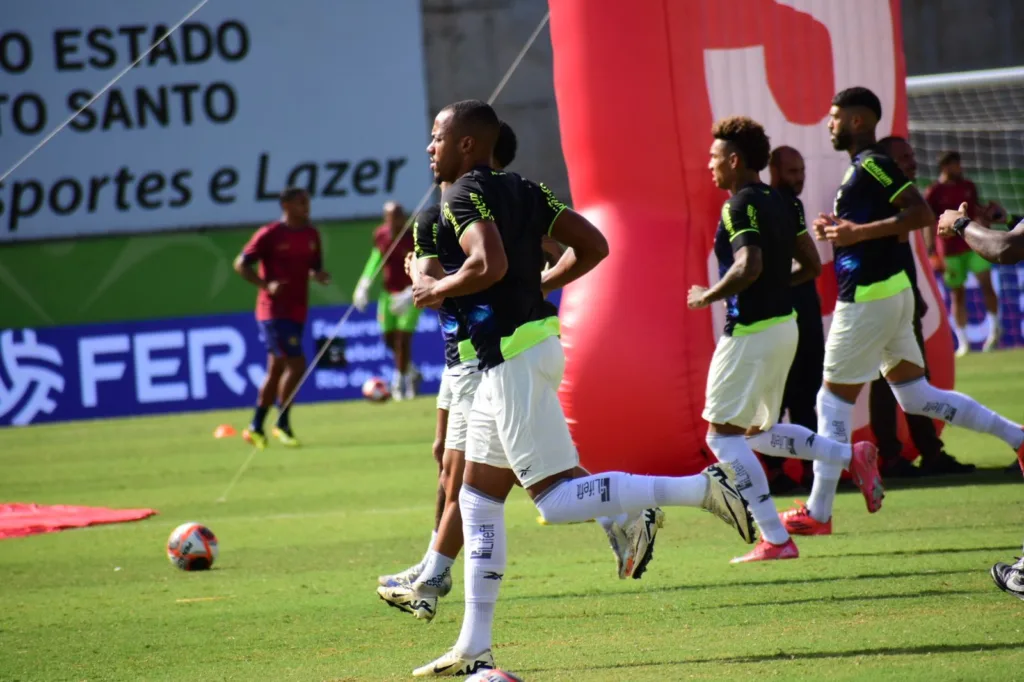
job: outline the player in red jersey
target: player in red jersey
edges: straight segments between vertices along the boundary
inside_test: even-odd
[[[263,425],[267,412],[277,399],[280,408],[295,389],[305,369],[305,359],[302,348],[302,336],[308,310],[308,294],[310,277],[323,285],[330,283],[330,276],[323,271],[321,242],[318,231],[309,221],[310,197],[304,189],[288,188],[280,194],[281,218],[258,229],[234,262],[234,269],[242,278],[258,287],[256,316],[261,338],[268,351],[267,374],[259,391],[257,405],[250,426],[243,431],[243,438],[260,449],[265,448],[267,443]],[[290,405],[280,411],[273,433],[285,446],[299,446],[290,425]],[[258,262],[258,273],[251,267]]]
[[[937,253],[943,270],[943,278],[951,297],[951,309],[955,322],[954,329],[958,344],[956,355],[960,357],[968,353],[966,291],[965,285],[969,274],[974,274],[983,295],[989,326],[989,334],[982,348],[987,351],[998,346],[1000,331],[998,296],[991,281],[991,265],[972,250],[962,238],[956,235],[935,239],[933,229],[926,229],[925,234],[930,254]],[[974,183],[964,177],[960,154],[954,150],[942,154],[939,159],[939,179],[927,188],[924,195],[936,216],[940,216],[947,210],[956,210],[964,203],[968,204],[968,217],[989,223],[993,213],[1002,211],[997,204],[991,203],[981,208],[977,189]]]
[[[379,324],[387,346],[393,352],[395,367],[392,383],[392,394],[395,399],[411,398],[415,396],[415,371],[411,361],[411,343],[421,311],[412,304],[412,283],[404,268],[405,259],[414,249],[413,233],[410,229],[399,237],[407,216],[399,203],[388,201],[384,207],[384,223],[377,228],[373,235],[374,247],[357,285],[353,298],[356,308],[362,312],[366,307],[373,275],[383,261],[382,273],[383,287],[378,303],[377,315]],[[397,238],[399,244],[384,261],[384,256]]]

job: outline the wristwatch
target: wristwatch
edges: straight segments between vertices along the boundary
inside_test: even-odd
[[[952,226],[952,230],[954,233],[962,238],[964,234],[966,227],[970,224],[971,220],[968,216],[963,216],[955,221]]]

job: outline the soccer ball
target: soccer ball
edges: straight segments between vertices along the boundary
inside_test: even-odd
[[[466,682],[524,682],[520,677],[512,673],[496,669],[486,669],[466,678]]]
[[[177,527],[170,535],[167,545],[167,555],[170,562],[181,570],[192,571],[207,570],[212,566],[218,555],[218,542],[213,532],[208,528],[196,522],[187,522]]]
[[[391,396],[390,391],[385,381],[377,376],[369,379],[363,384],[362,389],[363,396],[368,400],[375,402],[383,402],[388,400]]]

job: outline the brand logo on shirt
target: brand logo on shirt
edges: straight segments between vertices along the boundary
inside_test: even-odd
[[[873,158],[869,157],[862,162],[862,167],[884,187],[887,187],[893,184],[893,180],[878,164]]]
[[[469,196],[471,201],[477,209],[482,220],[494,221],[493,214],[492,214],[481,197],[475,193],[470,192]]]

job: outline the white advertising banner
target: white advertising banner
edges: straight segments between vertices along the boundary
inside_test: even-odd
[[[420,0],[212,0],[0,185],[0,242],[271,221],[278,212],[277,193],[289,184],[308,188],[313,198],[313,212],[317,219],[376,215],[386,199],[415,204],[430,181],[425,152],[428,134]],[[34,0],[11,4],[0,28],[0,173],[6,171],[172,27],[195,5],[194,0],[89,0]]]

